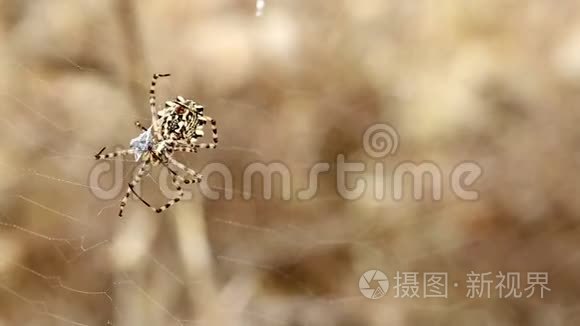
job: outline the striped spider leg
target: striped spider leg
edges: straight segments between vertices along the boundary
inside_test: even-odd
[[[217,121],[212,118],[208,116],[204,116],[199,119],[205,122],[210,122],[212,131],[212,143],[208,144],[209,143],[204,143],[196,144],[196,147],[201,148],[210,148],[215,149],[217,146],[218,142],[218,138]]]
[[[168,159],[170,163],[186,173],[190,175],[193,179],[193,183],[197,183],[201,182],[203,176],[192,169],[189,168],[180,162],[176,160],[172,157],[168,157]]]
[[[197,173],[193,170],[188,168],[183,164],[179,162],[172,157],[168,155],[168,162],[164,162],[162,163],[168,170],[172,175],[172,183],[178,192],[178,195],[174,198],[170,200],[165,204],[157,208],[154,207],[146,201],[134,190],[134,186],[140,181],[140,177],[136,182],[129,185],[129,190],[134,193],[137,198],[153,211],[157,213],[161,213],[172,206],[183,198],[184,192],[181,186],[182,183],[187,184],[199,182],[201,181],[201,175]],[[191,175],[194,179],[187,179],[177,173],[167,164],[170,163],[178,168]],[[129,193],[127,193],[122,202],[125,202],[129,195]],[[137,173],[137,177],[141,174]],[[123,208],[123,204],[121,208]]]
[[[157,141],[161,141],[163,138],[160,128],[158,124],[159,116],[157,111],[156,96],[155,92],[157,79],[161,77],[167,77],[172,76],[169,74],[154,74],[152,78],[149,93],[149,102],[151,114],[152,124],[153,133]]]
[[[140,196],[134,189],[134,185],[129,184],[129,190],[143,203],[153,211],[157,213],[161,213],[172,206],[183,198],[184,192],[181,186],[181,183],[189,184],[191,181],[182,177],[176,173],[168,167],[167,168],[172,174],[172,183],[178,192],[177,196],[170,200],[165,204],[157,208],[156,208],[151,205]],[[129,192],[124,198],[124,199],[129,197]]]
[[[172,157],[172,149],[175,139],[167,140],[167,144],[171,144],[168,148],[159,154],[150,147],[142,154],[145,159],[144,163],[136,174],[133,180],[129,183],[128,188],[120,204],[119,216],[122,216],[124,208],[125,207],[131,192],[143,203],[153,211],[157,213],[161,213],[181,200],[184,194],[181,184],[187,184],[199,182],[201,181],[201,176],[194,171],[188,168],[183,164],[179,162]],[[141,182],[143,176],[147,173],[149,168],[156,165],[164,165],[172,175],[172,183],[178,192],[177,197],[171,199],[165,204],[159,207],[154,207],[145,200],[135,191],[134,187]],[[180,175],[169,166],[170,164],[191,175],[194,179],[185,178]],[[136,126],[143,128],[137,121]],[[144,133],[150,131],[149,129],[145,129]]]
[[[138,128],[142,130],[142,134],[138,137],[132,140],[131,144],[129,149],[123,149],[112,152],[106,154],[102,154],[106,148],[105,146],[94,156],[96,160],[112,158],[119,156],[131,154],[138,154],[145,150],[142,148],[135,147],[135,142],[137,142],[139,138],[143,138],[144,145],[148,145],[147,138],[145,132],[148,132],[148,129],[142,126],[139,121],[136,121],[135,124]]]
[[[138,171],[135,175],[133,179],[129,184],[126,192],[120,203],[119,217],[123,217],[123,212],[131,193],[135,194],[136,197],[148,207],[157,213],[161,213],[176,203],[180,201],[183,196],[183,191],[181,184],[187,184],[199,182],[202,178],[196,173],[191,174],[190,171],[194,171],[174,159],[170,156],[165,157],[166,161],[158,156],[155,152],[150,150],[144,154],[146,158],[141,165]],[[141,181],[144,175],[149,172],[151,167],[159,164],[164,165],[172,175],[172,182],[178,192],[178,196],[170,200],[162,206],[155,208],[142,198],[134,189]],[[187,179],[181,176],[172,169],[171,168],[168,163],[170,163],[195,177],[192,179]]]
[[[131,154],[135,154],[133,149],[123,149],[108,153],[104,154],[102,154],[106,148],[107,147],[103,147],[98,153],[94,155],[94,156],[96,160],[105,159]]]
[[[215,144],[207,144],[203,143],[201,144],[177,142],[175,147],[172,149],[176,152],[197,153],[199,148],[215,148]],[[169,161],[174,165],[194,178],[194,182],[201,182],[203,175],[189,168],[171,157],[170,156]]]

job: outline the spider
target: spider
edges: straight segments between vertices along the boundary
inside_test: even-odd
[[[130,154],[134,154],[136,161],[141,162],[139,169],[129,184],[126,192],[120,203],[119,215],[121,218],[131,192],[147,206],[157,213],[161,213],[176,203],[180,201],[184,194],[181,184],[186,184],[200,182],[202,176],[173,158],[174,152],[196,152],[201,148],[216,148],[218,143],[218,137],[216,121],[210,117],[203,114],[203,106],[198,104],[191,100],[178,96],[173,100],[165,102],[165,108],[157,112],[155,90],[157,79],[161,77],[167,77],[171,74],[154,74],[151,82],[149,100],[152,123],[149,128],[143,127],[139,121],[135,122],[136,126],[142,130],[141,135],[131,140],[129,149],[124,149],[113,152],[102,154],[106,147],[102,148],[95,156],[96,160]],[[156,208],[151,205],[135,192],[134,188],[150,170],[150,167],[161,165],[166,167],[172,175],[172,183],[178,191],[177,197],[171,199],[164,205]],[[211,125],[212,133],[212,143],[196,143],[198,138],[204,136],[203,127],[208,121]],[[171,169],[170,164],[189,175],[192,179],[186,178]]]

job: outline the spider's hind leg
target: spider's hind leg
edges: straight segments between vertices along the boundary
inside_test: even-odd
[[[143,176],[147,171],[150,165],[151,160],[146,160],[148,161],[143,162],[139,170],[133,179],[129,184],[125,195],[122,199],[120,203],[119,217],[122,217],[124,208],[126,205],[129,198],[131,192],[135,193],[134,188],[141,180]],[[136,196],[140,198],[138,195]]]
[[[184,192],[181,186],[181,182],[188,183],[186,179],[175,173],[172,178],[172,182],[178,192],[178,196],[170,200],[164,205],[157,208],[153,207],[138,194],[134,190],[134,188],[130,185],[130,189],[135,195],[138,199],[153,211],[157,213],[161,213],[181,200],[184,196]],[[171,169],[170,172],[174,173]]]
[[[172,180],[173,185],[175,186],[178,192],[178,196],[170,200],[164,205],[158,208],[154,209],[152,208],[156,213],[160,213],[164,211],[182,199],[184,195],[184,192],[181,186],[181,182],[187,183],[185,179],[182,177],[176,174],[174,174]]]
[[[207,148],[212,149],[217,147],[219,139],[218,136],[217,121],[212,118],[208,116],[204,116],[202,121],[205,123],[205,122],[209,122],[211,124],[212,134],[212,143],[208,143],[192,144],[190,145],[198,148]]]
[[[160,141],[162,138],[157,121],[158,117],[157,115],[156,102],[156,96],[155,91],[157,79],[161,77],[167,77],[171,74],[154,74],[152,79],[150,88],[149,93],[150,94],[149,99],[153,131],[156,139]]]
[[[202,175],[193,170],[171,157],[169,157],[169,162],[181,170],[193,177],[192,182],[193,183],[197,183],[201,182],[202,178]],[[188,184],[188,182],[184,183]],[[189,181],[190,180],[185,180],[188,181]]]

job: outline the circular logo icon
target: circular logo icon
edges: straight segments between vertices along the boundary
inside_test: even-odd
[[[367,298],[375,300],[381,298],[386,295],[389,288],[389,282],[387,277],[382,271],[378,270],[369,270],[362,275],[359,280],[359,288],[362,294]]]
[[[363,146],[366,153],[373,158],[377,159],[386,157],[386,156],[395,154],[399,146],[399,134],[395,128],[385,123],[379,123],[371,126],[366,130],[363,136]]]

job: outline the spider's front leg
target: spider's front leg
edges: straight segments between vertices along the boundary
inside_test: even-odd
[[[102,154],[106,147],[103,147],[98,153],[94,155],[95,159],[97,160],[109,158],[124,155],[130,154],[134,154],[134,150],[132,149],[125,149],[112,152],[106,154]]]
[[[149,101],[151,113],[153,132],[157,140],[160,141],[162,140],[162,136],[160,132],[158,122],[157,123],[158,118],[156,106],[156,96],[155,91],[157,79],[161,77],[167,77],[171,74],[154,74],[151,83],[149,94],[150,94]]]

